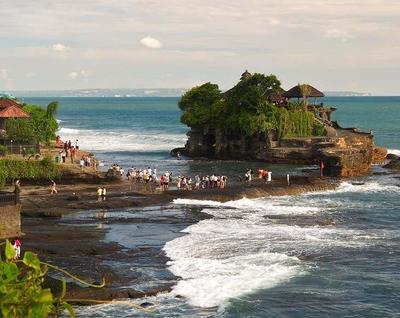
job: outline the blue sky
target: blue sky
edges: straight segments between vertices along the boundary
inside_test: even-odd
[[[276,73],[286,89],[300,82],[308,82],[323,90],[350,90],[370,92],[376,95],[400,95],[400,0],[278,0],[230,0],[186,0],[153,1],[149,0],[70,0],[46,1],[0,0],[2,15],[0,22],[0,90],[41,90],[45,89],[190,87],[208,81],[218,83],[221,88],[230,88],[246,68],[253,72]]]

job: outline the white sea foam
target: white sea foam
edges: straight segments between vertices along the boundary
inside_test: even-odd
[[[387,177],[380,182],[376,181],[365,182],[365,184],[360,184],[360,185],[349,183],[351,182],[342,182],[336,192],[363,192],[367,193],[386,192],[400,192],[400,188],[395,184],[390,182]]]
[[[286,214],[314,214],[322,210],[318,207],[312,206],[300,206],[288,205],[288,201],[285,196],[285,200],[279,200],[279,198],[272,198],[250,199],[244,198],[239,200],[226,202],[222,203],[217,201],[182,199],[175,199],[172,203],[180,205],[190,205],[210,207],[231,208],[227,210],[221,209],[217,210],[215,209],[210,212],[215,216],[222,216],[224,217],[237,215],[235,209],[240,209],[240,213],[242,217],[249,216],[261,217],[265,214],[269,215]],[[202,212],[208,213],[210,210],[206,208]],[[255,210],[262,213],[254,214]]]
[[[394,154],[395,155],[400,156],[400,149],[388,149],[388,153],[390,154]]]
[[[77,129],[67,128],[61,127],[58,131],[57,133],[61,136],[69,134],[77,134],[81,131]]]
[[[269,252],[267,248],[261,249],[257,235],[262,234],[249,224],[247,230],[239,223],[232,220],[232,225],[236,223],[236,226],[230,226],[220,220],[207,220],[186,229],[188,235],[174,240],[167,243],[164,248],[167,254],[172,260],[168,264],[172,272],[182,278],[174,288],[173,294],[185,296],[191,305],[203,307],[211,307],[223,305],[230,299],[235,298],[262,288],[269,288],[288,280],[301,272],[301,267],[297,258],[288,256],[283,253]]]
[[[77,129],[61,127],[58,132],[62,140],[69,140],[73,141],[78,138],[80,147],[86,150],[93,151],[132,151],[136,152],[159,151],[170,151],[172,148],[184,145],[186,138],[186,136],[182,134],[159,134],[142,132],[138,132],[126,130],[122,131],[107,131],[97,130]]]
[[[232,298],[237,298],[260,289],[267,289],[286,282],[294,277],[307,273],[308,266],[293,255],[318,254],[339,248],[361,248],[379,239],[382,234],[346,229],[339,226],[301,226],[277,223],[265,217],[272,214],[281,215],[295,214],[300,215],[333,212],[340,206],[340,200],[324,196],[307,196],[265,198],[253,200],[245,199],[223,203],[212,201],[178,199],[173,202],[177,205],[193,205],[200,206],[203,212],[211,214],[214,218],[201,221],[183,230],[187,234],[169,242],[164,247],[166,254],[171,260],[168,264],[171,271],[176,275],[182,278],[173,289],[173,294],[186,297],[191,305],[204,307],[225,306]]]

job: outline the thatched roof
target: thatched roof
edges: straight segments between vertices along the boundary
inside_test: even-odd
[[[303,98],[303,95],[301,87],[302,85],[301,86],[300,84],[295,86],[283,94],[284,97],[291,98]],[[307,84],[302,84],[307,86],[307,89],[309,92],[306,97],[323,97],[325,96],[324,93],[323,93],[312,86]]]
[[[287,92],[283,89],[281,88],[280,87],[277,91],[269,95],[267,98],[270,102],[277,103],[284,101],[287,98],[282,95]]]
[[[1,97],[0,100],[0,109],[11,107],[11,106],[22,107],[22,105],[18,102],[12,99],[4,97]]]
[[[0,118],[26,118],[30,117],[29,115],[18,106],[13,105],[5,108],[0,108]]]

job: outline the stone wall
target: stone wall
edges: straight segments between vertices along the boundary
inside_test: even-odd
[[[0,239],[10,238],[17,237],[21,235],[21,216],[20,218],[21,205],[19,204],[15,205],[15,204],[0,206]]]

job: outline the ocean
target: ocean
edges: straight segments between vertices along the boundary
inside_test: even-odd
[[[129,248],[136,245],[156,246],[170,259],[165,265],[175,284],[170,293],[135,301],[155,303],[155,311],[151,313],[138,311],[128,306],[114,305],[100,305],[80,309],[79,314],[84,317],[345,317],[400,317],[400,174],[385,174],[383,168],[375,166],[371,175],[362,178],[364,185],[354,185],[349,181],[343,181],[337,190],[303,195],[272,198],[246,199],[223,203],[210,201],[179,199],[166,206],[118,211],[119,219],[136,215],[162,218],[166,215],[182,216],[202,212],[213,217],[177,225],[153,224],[139,228],[123,222],[106,226],[106,240],[117,242]],[[170,149],[184,145],[188,129],[179,120],[178,98],[25,98],[25,102],[44,105],[55,99],[61,103],[58,117],[60,124],[59,134],[64,140],[77,140],[81,148],[91,151],[101,160],[105,168],[115,162],[125,167],[157,167],[159,172],[170,170],[174,175],[220,172],[232,177],[242,174],[246,167],[269,166],[275,174],[302,173],[302,167],[233,161],[218,161],[176,160],[169,155]],[[391,153],[400,154],[400,97],[326,97],[324,103],[338,108],[333,118],[345,127],[358,127],[366,131],[373,130],[377,144],[389,148]],[[140,271],[146,278],[143,284],[161,284],[166,277],[153,269],[149,258],[147,267]],[[88,215],[92,211],[86,211],[77,216],[77,220]],[[325,220],[334,220],[335,225],[324,225]],[[139,270],[135,264],[131,264],[131,270]]]

